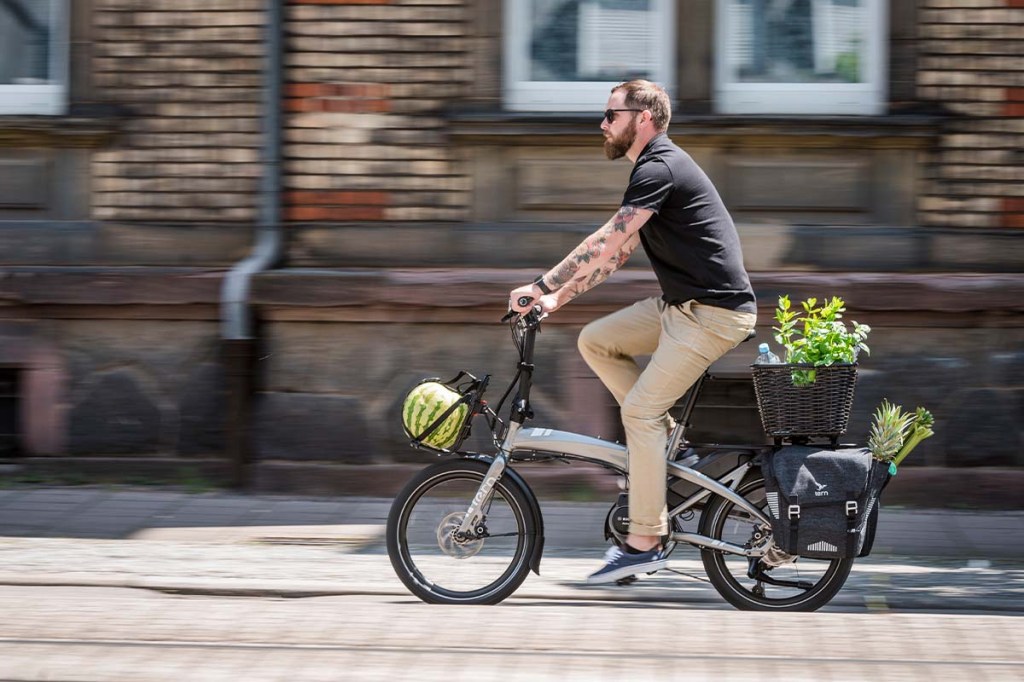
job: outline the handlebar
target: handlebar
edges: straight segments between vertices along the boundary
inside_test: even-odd
[[[529,312],[525,313],[520,313],[510,308],[506,314],[501,318],[501,322],[507,322],[516,318],[528,328],[536,328],[540,322],[546,315],[540,305],[534,304]],[[534,299],[532,297],[522,296],[517,300],[518,304],[522,307],[528,306]]]

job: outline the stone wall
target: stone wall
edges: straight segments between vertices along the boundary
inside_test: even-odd
[[[60,340],[70,390],[67,396],[67,453],[73,455],[182,456],[215,454],[224,448],[225,401],[223,371],[220,365],[214,323],[177,320],[106,320],[67,320],[50,327]]]
[[[221,364],[216,302],[221,282],[220,274],[201,275],[187,270],[73,268],[34,268],[0,273],[0,365],[16,368],[21,378],[21,451],[25,455],[218,456],[224,451],[225,379]]]
[[[530,274],[524,271],[489,271],[471,288],[444,272],[377,271],[372,274],[277,272],[261,276],[254,292],[267,328],[267,344],[259,370],[264,387],[258,398],[256,453],[261,459],[383,464],[398,461],[422,461],[430,455],[410,449],[401,430],[399,405],[404,393],[423,377],[451,378],[460,370],[495,376],[488,398],[496,403],[514,370],[516,356],[506,328],[496,322],[504,310],[494,302]],[[873,412],[884,397],[909,409],[924,405],[935,414],[937,435],[924,443],[907,464],[914,466],[1024,466],[1024,335],[1021,279],[1015,276],[754,274],[752,278],[760,303],[758,340],[770,341],[775,298],[785,291],[795,300],[839,294],[849,303],[846,318],[871,325],[871,355],[863,358],[848,441],[865,444]],[[538,338],[534,400],[537,424],[614,438],[621,432],[613,400],[579,359],[575,340],[583,323],[657,291],[652,274],[624,271],[605,287],[596,289],[555,314]],[[718,441],[759,441],[764,438],[744,391],[717,396],[711,391],[716,406],[695,419],[699,434],[712,434]],[[744,343],[717,367],[730,376],[747,376],[757,349]],[[475,447],[488,443],[478,431]]]
[[[127,120],[115,147],[95,152],[92,163],[92,215],[102,221],[144,221],[153,223],[254,221],[260,172],[260,100],[263,84],[265,4],[264,0],[95,0],[94,82],[96,99],[126,108]]]
[[[925,180],[918,202],[922,225],[992,228],[1024,228],[1024,161],[1020,150],[1024,148],[1024,63],[1021,59],[1021,37],[1024,33],[1024,3],[1019,0],[921,0],[919,16],[918,96],[921,102],[943,107],[951,116],[936,147],[929,156]]]
[[[401,431],[399,405],[406,390],[429,375],[449,378],[461,370],[494,376],[488,398],[495,404],[514,371],[515,354],[505,326],[498,324],[506,291],[530,276],[533,270],[409,271],[379,269],[371,271],[273,270],[256,278],[253,295],[261,321],[253,427],[253,453],[260,461],[325,462],[336,464],[382,464],[424,460],[425,454],[409,448]],[[225,404],[216,317],[220,276],[171,271],[159,275],[138,269],[119,273],[12,273],[0,279],[0,365],[22,367],[26,455],[223,457]],[[871,355],[863,360],[848,438],[865,443],[872,412],[884,397],[908,407],[927,406],[936,415],[936,436],[924,443],[908,464],[915,466],[1024,466],[1024,283],[1017,275],[753,274],[760,307],[759,339],[768,341],[774,298],[785,292],[798,301],[809,296],[841,295],[849,304],[848,318],[872,325]],[[538,339],[535,407],[537,423],[615,439],[621,433],[612,400],[580,360],[574,341],[584,323],[658,290],[651,273],[626,270],[555,315]],[[762,438],[741,390],[734,395],[720,395],[696,421],[698,432],[724,440]],[[743,344],[720,367],[731,375],[745,372],[755,353],[753,344]],[[479,427],[473,447],[486,448],[487,440]]]

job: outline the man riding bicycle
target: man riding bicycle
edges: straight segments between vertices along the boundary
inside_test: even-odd
[[[629,494],[629,533],[623,548],[613,547],[605,558],[606,564],[588,578],[588,584],[608,583],[641,573],[662,569],[667,565],[661,539],[669,534],[666,501],[666,447],[673,424],[668,411],[710,365],[746,338],[756,323],[756,301],[744,266],[739,239],[733,221],[712,183],[691,157],[671,141],[666,133],[671,114],[670,99],[662,87],[641,79],[618,84],[611,92],[601,125],[606,156],[612,160],[625,156],[635,164],[619,210],[608,222],[585,239],[565,259],[534,282],[511,291],[511,307],[521,313],[538,303],[549,314],[608,278],[642,243],[664,295],[647,299],[586,325],[577,341],[582,356],[619,403],[628,448]],[[641,371],[634,357],[651,353],[650,363]],[[522,307],[519,298],[528,297],[532,303]]]

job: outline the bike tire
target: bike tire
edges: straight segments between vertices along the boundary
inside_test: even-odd
[[[756,581],[747,577],[742,581],[736,577],[735,570],[730,570],[730,563],[734,568],[742,558],[711,549],[701,548],[702,560],[707,574],[712,584],[723,598],[738,609],[757,611],[814,611],[828,604],[845,584],[854,562],[853,558],[822,560],[799,558],[790,565],[794,571],[798,565],[811,567],[817,577],[811,588],[790,595],[784,590],[797,591],[799,588],[775,588],[762,585],[763,593],[759,595],[750,584]],[[701,519],[699,533],[723,541],[724,529],[736,504],[717,495],[708,505]],[[764,501],[764,480],[759,476],[746,479],[736,491],[759,508],[766,508]],[[781,592],[780,596],[767,596],[767,590]],[[732,517],[751,517],[741,510]]]
[[[530,560],[536,546],[539,521],[535,516],[527,493],[511,477],[504,477],[494,485],[492,498],[486,509],[485,524],[500,523],[498,530],[509,530],[481,540],[460,544],[452,539],[451,530],[465,512],[489,468],[488,462],[462,458],[437,463],[418,473],[395,498],[388,517],[386,538],[389,557],[397,576],[413,595],[427,603],[484,605],[499,603],[517,590],[530,572]],[[477,573],[482,573],[479,585],[457,584],[462,575],[475,582]],[[461,557],[453,556],[464,551],[474,553]],[[436,492],[442,493],[436,498],[431,495]],[[428,537],[433,529],[435,538]],[[486,558],[481,556],[490,548]]]

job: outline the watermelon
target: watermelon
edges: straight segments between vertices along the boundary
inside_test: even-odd
[[[462,397],[459,393],[438,382],[428,381],[418,385],[408,394],[403,404],[403,422],[407,430],[414,438],[418,438],[429,426]],[[463,402],[430,434],[421,440],[425,445],[445,450],[454,444],[465,421],[469,407]]]

